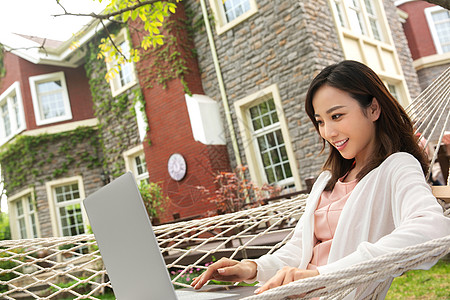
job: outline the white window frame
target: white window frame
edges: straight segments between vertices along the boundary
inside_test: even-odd
[[[109,80],[112,95],[113,97],[117,96],[136,85],[138,82],[136,74],[135,66],[133,62],[129,62],[131,69],[132,77],[131,81],[126,84],[122,86],[120,82],[120,74],[115,74],[115,76]],[[131,50],[132,46],[128,37],[128,33],[126,28],[122,28],[116,38],[115,37],[114,42],[117,46],[124,42],[128,42]],[[114,59],[109,60],[106,64],[108,72],[115,67],[116,63]],[[128,54],[124,54],[129,56],[129,52]]]
[[[52,73],[29,77],[29,80],[34,110],[36,122],[37,125],[44,125],[64,121],[72,119],[72,115],[69,97],[64,72],[61,71],[59,72]],[[37,89],[37,84],[45,82],[57,81],[58,79],[61,83],[62,93],[62,98],[64,106],[65,111],[65,115],[60,116],[47,119],[43,119],[41,115],[41,109],[40,102]]]
[[[375,38],[373,32],[372,25],[371,27],[370,19],[373,18],[367,11],[366,5],[364,0],[356,0],[358,3],[358,7],[361,19],[360,29],[362,30],[362,33],[354,31],[354,29],[352,29],[349,14],[349,10],[352,9],[345,2],[345,0],[331,0],[331,6],[335,16],[339,19],[338,15],[343,18],[343,25],[340,21],[336,21],[337,25],[342,28],[349,33],[364,36],[378,42],[393,44],[390,40],[390,33],[388,28],[384,21],[384,12],[380,6],[380,2],[374,0],[370,0],[374,10],[376,14],[377,25],[377,29],[380,35],[381,40]],[[342,10],[340,15],[338,12],[337,6],[340,6]]]
[[[425,9],[424,11],[433,41],[436,48],[437,54],[441,54],[448,53],[450,52],[444,52],[439,38],[432,15],[437,12],[443,11],[447,10],[439,6],[433,6],[435,7],[430,7]]]
[[[142,142],[143,142],[146,136],[148,127],[148,122],[145,110],[145,108],[142,103],[138,100],[135,104],[134,107],[138,129],[140,140]]]
[[[138,146],[128,150],[123,153],[123,157],[125,162],[125,167],[126,171],[131,171],[135,178],[138,184],[138,186],[140,182],[149,178],[148,167],[147,168],[147,172],[142,174],[138,174],[137,166],[135,161],[135,157],[140,156],[144,156],[145,160],[144,149],[142,144]]]
[[[256,139],[253,135],[251,124],[250,125],[251,119],[249,109],[250,108],[271,98],[274,100],[279,122],[279,127],[281,130],[291,170],[293,181],[284,183],[295,184],[296,190],[301,190],[302,186],[297,164],[293,150],[286,119],[282,107],[282,103],[278,88],[276,84],[275,84],[235,102],[234,104],[238,120],[239,127],[244,147],[245,154],[251,178],[254,182],[261,186],[263,184],[268,182],[259,150]]]
[[[227,31],[246,20],[258,12],[258,8],[257,5],[256,0],[249,0],[250,4],[250,9],[246,12],[241,15],[230,22],[227,21],[222,0],[209,0],[210,5],[213,12],[215,23],[216,31],[218,35],[220,35]]]
[[[11,231],[12,239],[22,239],[21,235],[20,230],[18,223],[18,218],[16,208],[18,201],[22,201],[22,205],[25,201],[24,200],[29,196],[34,206],[34,211],[30,212],[28,205],[23,205],[24,212],[24,216],[26,231],[27,238],[34,238],[33,233],[31,221],[31,214],[34,214],[36,229],[37,238],[41,237],[38,217],[37,208],[35,204],[35,193],[33,188],[28,188],[12,196],[8,197],[8,208],[10,220]]]
[[[26,129],[23,104],[21,92],[20,88],[20,84],[17,80],[7,89],[0,95],[0,108],[6,102],[8,106],[9,116],[11,129],[11,133],[7,136],[5,131],[5,127],[3,117],[0,118],[0,145],[2,145],[21,132]],[[14,116],[16,115],[12,105],[12,95],[15,94],[17,100],[18,116],[18,121]],[[16,125],[19,120],[20,126]]]
[[[52,228],[53,236],[63,236],[61,221],[59,211],[59,207],[63,205],[57,204],[56,198],[56,194],[55,189],[58,187],[73,184],[77,182],[80,196],[79,199],[64,202],[64,206],[69,205],[80,204],[85,232],[88,232],[88,228],[89,222],[82,200],[86,198],[83,182],[82,176],[73,176],[75,177],[64,178],[51,181],[45,183],[46,187],[47,196],[49,204],[50,214],[52,224]]]

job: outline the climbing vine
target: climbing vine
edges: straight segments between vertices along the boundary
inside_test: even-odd
[[[105,79],[107,69],[104,61],[97,59],[98,45],[100,42],[95,40],[88,45],[88,51],[86,57],[85,69],[89,80],[90,88],[94,106],[94,113],[99,121],[99,135],[104,156],[103,165],[106,172],[113,177],[117,177],[123,173],[125,169],[122,153],[137,143],[136,135],[135,118],[136,114],[134,108],[136,102],[140,101],[142,109],[145,109],[145,103],[139,85],[115,97],[111,97],[110,85]],[[121,28],[117,26],[113,26],[110,31],[117,33]]]
[[[186,93],[191,94],[184,76],[189,72],[188,63],[185,56],[195,57],[196,53],[188,41],[191,37],[192,31],[188,29],[188,37],[176,34],[186,28],[193,28],[189,25],[187,20],[168,20],[164,22],[163,28],[165,39],[164,44],[153,47],[144,52],[141,51],[142,55],[141,61],[146,62],[145,66],[141,66],[138,70],[141,78],[143,78],[142,82],[146,88],[152,88],[155,83],[159,84],[166,88],[168,82],[174,79],[180,79]]]
[[[3,151],[0,155],[0,161],[2,168],[2,174],[5,178],[5,189],[12,192],[15,188],[24,186],[28,182],[43,182],[61,177],[68,172],[69,168],[78,167],[83,163],[90,169],[101,166],[99,141],[97,137],[97,129],[90,127],[79,127],[72,131],[53,134],[43,134],[35,136],[19,136],[13,141],[3,146]],[[90,145],[89,152],[85,146],[86,144]]]

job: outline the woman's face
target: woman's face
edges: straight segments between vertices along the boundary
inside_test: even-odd
[[[367,108],[362,109],[357,100],[351,97],[348,93],[327,85],[324,85],[316,91],[312,102],[315,114],[315,118],[318,125],[320,135],[339,151],[342,156],[347,159],[351,159],[355,158],[356,164],[362,167],[367,161],[373,152],[375,144],[375,121],[379,118],[380,110],[377,100],[374,98],[371,105]]]

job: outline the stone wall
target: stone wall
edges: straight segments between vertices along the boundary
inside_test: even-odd
[[[343,54],[340,48],[335,27],[327,1],[267,1],[258,1],[258,13],[240,24],[219,36],[213,27],[215,41],[227,95],[229,100],[233,123],[238,139],[240,153],[245,165],[244,147],[232,103],[273,84],[278,85],[291,140],[302,182],[309,176],[317,176],[325,156],[317,156],[321,148],[320,140],[304,110],[304,99],[310,81],[324,66],[343,60]],[[216,100],[221,101],[220,93],[207,37],[204,28],[195,32],[194,40],[197,51],[203,85],[206,94]],[[187,10],[192,12],[193,24],[202,18],[200,4],[196,1],[185,1]],[[237,164],[229,141],[228,150],[233,167]],[[228,130],[226,139],[230,141]]]
[[[418,76],[420,84],[420,88],[423,90],[427,87],[440,75],[448,68],[450,67],[450,63],[446,63],[448,64],[444,64],[430,67],[421,69],[417,71]]]
[[[33,187],[35,192],[36,205],[41,236],[46,237],[53,236],[51,219],[49,205],[49,199],[46,188],[46,182],[54,180],[76,176],[82,176],[85,193],[87,195],[91,194],[103,185],[100,176],[102,172],[101,163],[101,151],[97,135],[97,130],[92,129],[83,133],[78,129],[74,131],[61,134],[51,135],[47,135],[36,137],[26,137],[28,141],[32,140],[31,142],[21,143],[19,148],[15,151],[8,151],[9,155],[3,158],[6,160],[2,163],[2,172],[5,182],[5,187],[8,192],[8,196],[13,196],[26,188]],[[18,155],[24,162],[18,161],[13,166],[11,160]],[[27,148],[27,145],[32,145],[31,149],[27,150],[25,154],[20,155],[21,148]],[[23,177],[23,181],[18,180]]]
[[[101,141],[102,139],[104,169],[107,174],[113,179],[121,175],[125,172],[125,162],[122,153],[140,144],[138,128],[134,108],[134,99],[140,95],[140,88],[138,84],[136,86],[115,97],[112,96],[110,85],[105,79],[106,70],[107,70],[105,62],[96,58],[98,46],[97,39],[90,44],[85,66],[88,77],[94,105],[94,112],[99,121],[99,130]]]

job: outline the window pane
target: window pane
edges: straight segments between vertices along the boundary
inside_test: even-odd
[[[15,96],[14,94],[11,98],[14,113],[14,117],[16,122],[17,127],[13,129],[17,129],[21,127],[22,126],[21,121],[19,107],[19,105],[16,94]]]
[[[450,52],[450,12],[445,10],[441,11],[439,11],[432,14],[432,16],[438,38],[443,52]]]
[[[250,10],[250,1],[248,0],[228,0],[224,2],[221,0],[217,0],[220,1],[220,5],[223,5],[224,11],[228,22],[230,22],[243,14],[249,10]]]
[[[80,203],[73,205],[69,205],[59,208],[60,215],[63,234],[64,236],[71,235],[76,235],[85,233]]]
[[[5,100],[5,105],[4,103],[1,107],[1,113],[3,121],[3,125],[5,134],[5,137],[11,135],[11,125],[9,113],[8,104]]]
[[[120,66],[119,74],[120,86],[124,86],[129,83],[133,80],[133,68],[131,63],[130,62],[126,62],[121,65]],[[123,41],[119,46],[121,50],[121,51],[127,59],[130,57],[130,49],[128,41]]]
[[[75,200],[80,198],[79,190],[78,188],[78,184],[71,184],[73,185],[64,186],[55,188],[56,199],[58,203],[62,202]]]
[[[47,119],[62,116],[66,114],[64,103],[62,84],[60,80],[45,82],[37,84],[38,96],[40,106],[41,110],[41,119]]]
[[[348,8],[347,10],[348,14],[348,20],[350,24],[350,28],[358,34],[365,34],[364,26],[362,22],[361,10],[359,6],[359,2],[355,0],[345,0],[345,2]]]

